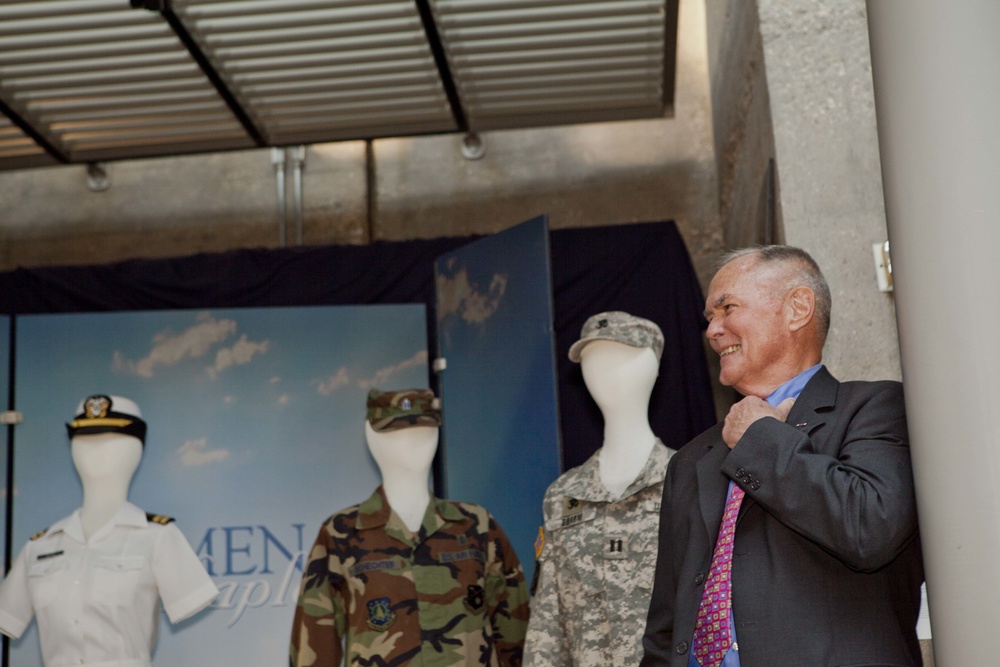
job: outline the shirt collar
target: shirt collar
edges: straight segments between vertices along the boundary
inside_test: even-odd
[[[821,363],[807,369],[781,385],[766,398],[766,402],[774,408],[784,400],[790,398],[797,399],[808,382],[819,370],[822,366]]]
[[[635,494],[650,486],[663,482],[668,461],[673,452],[663,444],[661,439],[657,437],[647,460],[637,477],[619,497],[614,497],[604,486],[600,478],[600,449],[594,454],[582,465],[580,470],[582,483],[575,488],[567,489],[566,495],[583,500],[594,502],[616,502]]]
[[[141,528],[146,527],[148,523],[145,512],[129,502],[125,502],[117,511],[110,521],[100,528],[91,538],[99,537],[115,526],[124,526]],[[81,509],[77,508],[71,515],[56,522],[49,528],[48,533],[53,534],[61,532],[81,543],[85,542],[81,516]]]
[[[358,507],[358,515],[355,523],[357,529],[365,529],[385,526],[388,522],[392,511],[385,494],[384,488],[380,485],[371,496]],[[462,520],[464,516],[459,509],[447,501],[438,498],[432,495],[423,523],[427,523],[430,514],[440,517],[443,521],[457,521]]]

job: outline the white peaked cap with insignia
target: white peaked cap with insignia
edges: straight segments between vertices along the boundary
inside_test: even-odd
[[[133,400],[120,396],[104,394],[96,394],[84,398],[78,405],[75,418],[66,425],[68,434],[71,439],[75,436],[109,432],[119,432],[137,437],[144,445],[147,427],[139,407]]]

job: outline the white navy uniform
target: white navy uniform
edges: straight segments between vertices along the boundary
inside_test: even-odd
[[[44,667],[151,667],[150,657],[156,642],[160,600],[171,622],[176,623],[207,607],[219,592],[183,534],[169,518],[149,515],[130,503],[125,503],[111,520],[86,540],[78,510],[27,543],[17,558],[7,578],[0,585],[0,632],[18,638],[36,615]]]

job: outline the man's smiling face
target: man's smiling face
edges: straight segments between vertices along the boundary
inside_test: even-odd
[[[787,378],[784,359],[791,351],[785,303],[786,287],[782,267],[759,266],[757,257],[747,256],[735,260],[722,267],[712,280],[706,302],[705,315],[709,322],[706,334],[712,347],[720,356],[721,370],[719,380],[724,386],[731,386],[744,395],[753,395],[765,398]]]

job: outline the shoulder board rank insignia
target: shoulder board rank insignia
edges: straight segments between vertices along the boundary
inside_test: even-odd
[[[146,513],[146,517],[148,522],[164,525],[168,524],[176,520],[172,517],[156,514]]]
[[[367,602],[368,614],[367,625],[374,630],[380,631],[384,631],[388,629],[396,619],[396,614],[391,608],[391,603],[389,597],[380,597]]]
[[[30,538],[31,542],[41,538],[42,537],[47,533],[48,529],[49,528],[46,528],[32,535]]]

